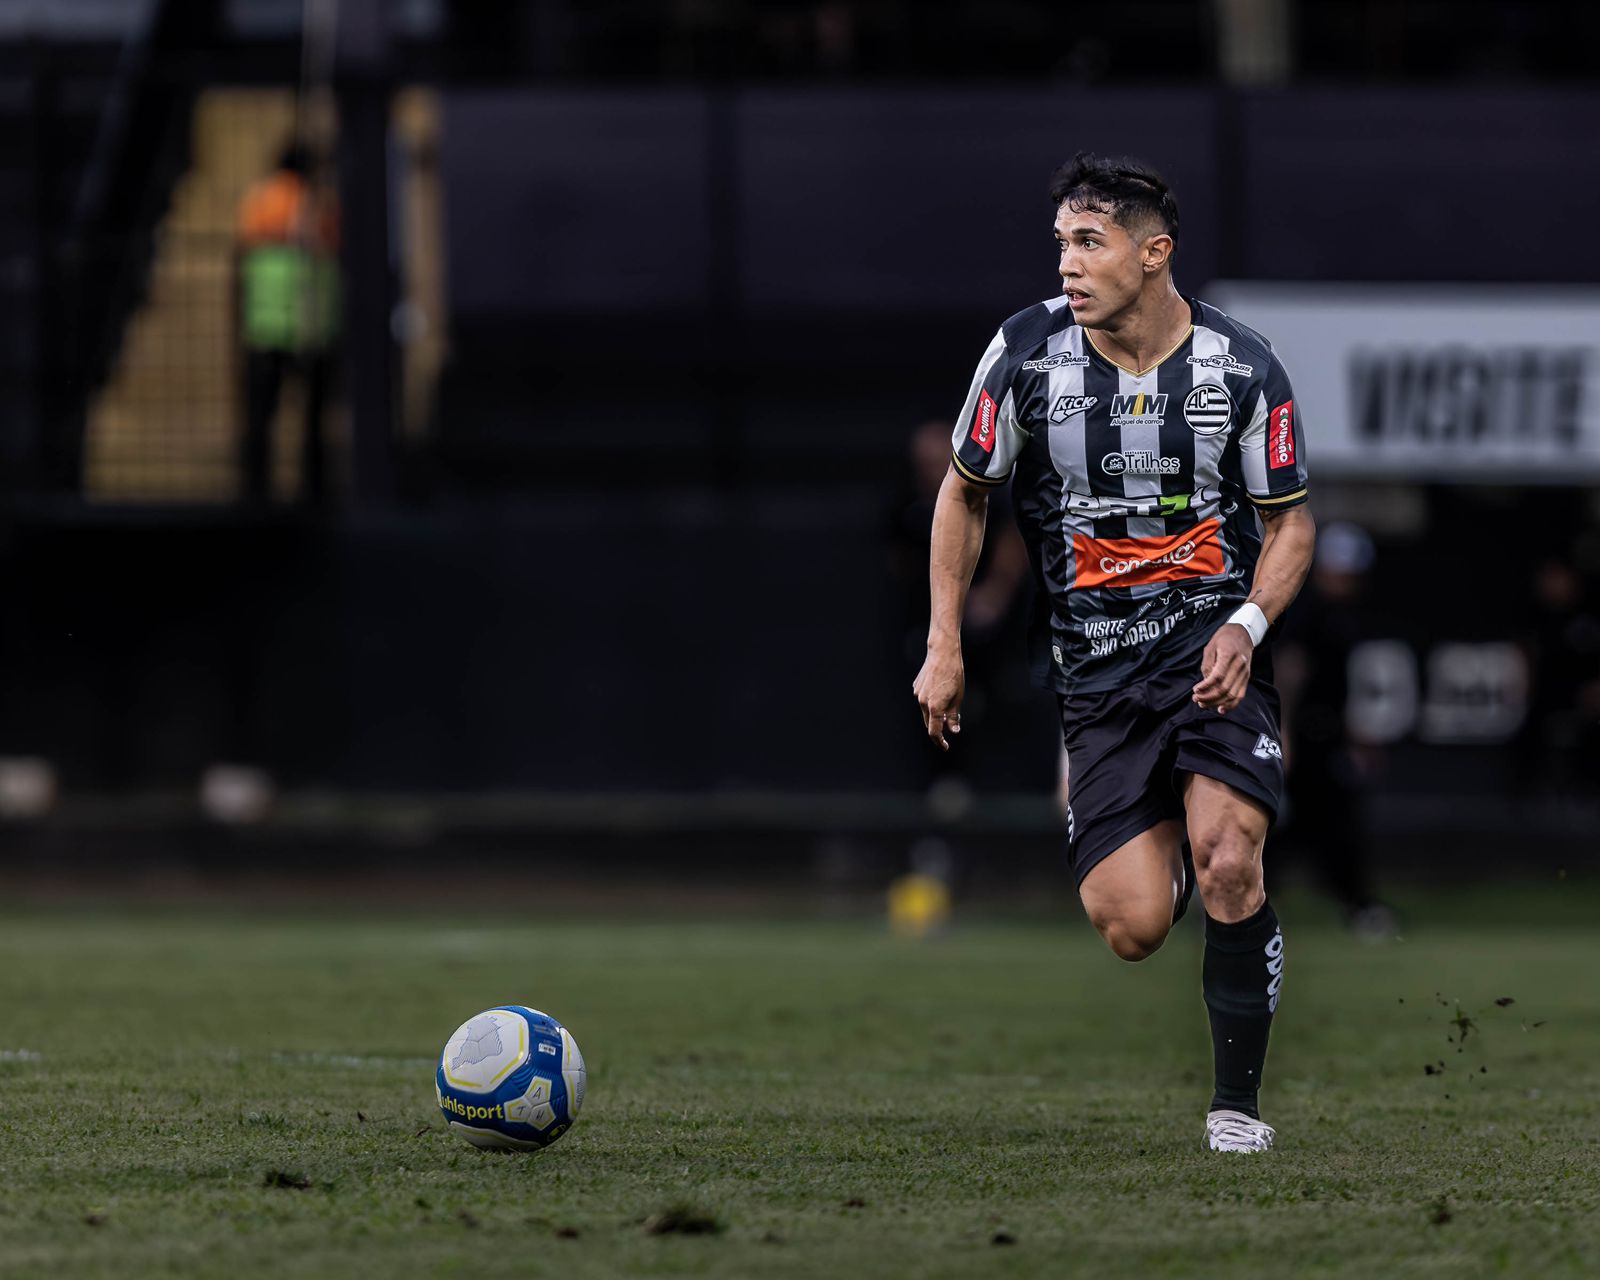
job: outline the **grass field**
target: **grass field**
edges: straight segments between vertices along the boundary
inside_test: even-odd
[[[1413,922],[1405,941],[1374,948],[1285,910],[1290,962],[1264,1103],[1281,1143],[1268,1157],[1219,1158],[1200,1149],[1210,1059],[1198,989],[1199,931],[1188,926],[1149,964],[1124,967],[1080,923],[966,923],[932,943],[892,940],[873,921],[510,923],[501,901],[490,917],[348,916],[42,910],[0,921],[4,1020],[0,1056],[0,1271],[4,1276],[763,1276],[1137,1276],[1543,1277],[1600,1275],[1600,953],[1583,911],[1546,926]],[[470,1012],[512,999],[548,1009],[575,1030],[592,1073],[585,1115],[570,1135],[534,1157],[481,1154],[447,1132],[434,1104],[430,1073],[441,1041]]]

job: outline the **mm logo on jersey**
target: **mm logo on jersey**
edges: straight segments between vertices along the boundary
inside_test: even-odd
[[[1074,589],[1108,586],[1122,587],[1221,574],[1224,570],[1223,550],[1219,540],[1220,524],[1214,517],[1170,536],[1148,538],[1099,539],[1080,534],[1073,535],[1075,566]]]
[[[1111,425],[1118,427],[1132,425],[1150,425],[1159,426],[1163,421],[1168,398],[1166,393],[1147,394],[1114,395],[1111,406]]]
[[[995,440],[995,423],[997,408],[995,401],[985,389],[981,393],[974,417],[974,422],[970,438],[980,446],[986,454],[992,454]]]
[[[1275,469],[1293,466],[1296,460],[1293,427],[1293,399],[1273,408],[1268,423],[1269,466]]]
[[[1188,394],[1184,406],[1185,421],[1197,435],[1212,436],[1226,430],[1233,413],[1234,407],[1230,397],[1222,387],[1203,383]]]
[[[1072,395],[1061,395],[1057,399],[1051,411],[1050,420],[1057,423],[1065,421],[1068,417],[1085,412],[1099,402],[1096,396]]]

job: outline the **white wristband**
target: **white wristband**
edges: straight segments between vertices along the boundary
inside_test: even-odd
[[[1229,618],[1228,622],[1239,625],[1245,629],[1249,636],[1253,647],[1258,647],[1268,632],[1269,623],[1262,609],[1253,602],[1247,602],[1236,610]]]

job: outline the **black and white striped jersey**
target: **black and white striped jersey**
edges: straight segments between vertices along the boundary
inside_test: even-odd
[[[1248,595],[1262,539],[1255,508],[1283,508],[1306,501],[1307,477],[1303,425],[1286,372],[1266,339],[1209,305],[1190,299],[1192,326],[1181,342],[1149,371],[1134,373],[1103,356],[1060,297],[1035,305],[1006,321],[982,358],[953,437],[956,470],[969,481],[990,485],[1013,481],[1013,502],[1039,591],[1032,645],[1036,679],[1065,694],[1113,689],[1158,668],[1197,660],[1211,634]]]

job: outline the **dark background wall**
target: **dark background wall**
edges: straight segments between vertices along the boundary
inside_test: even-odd
[[[1600,242],[1581,232],[1600,215],[1600,94],[1578,82],[1477,74],[1475,57],[1503,36],[1463,23],[1423,76],[1381,73],[1383,41],[1369,31],[1361,66],[1336,59],[1337,16],[1328,5],[1301,5],[1295,57],[1341,84],[1221,85],[1204,5],[1151,4],[1113,20],[1097,14],[1049,49],[1026,5],[980,35],[954,12],[926,49],[864,18],[852,66],[831,73],[752,22],[733,33],[679,32],[681,43],[602,23],[604,6],[445,6],[444,34],[393,27],[389,81],[341,81],[356,105],[413,75],[439,85],[450,355],[429,430],[394,447],[400,484],[380,501],[357,492],[322,516],[87,507],[58,479],[72,469],[25,461],[72,453],[45,402],[81,400],[103,372],[79,362],[78,332],[103,334],[89,252],[137,256],[113,224],[91,224],[98,239],[54,245],[100,144],[79,119],[74,150],[19,143],[13,195],[42,175],[56,194],[16,205],[18,313],[35,317],[6,370],[17,399],[3,569],[18,586],[0,656],[19,677],[6,693],[0,753],[45,755],[82,792],[187,787],[209,761],[258,760],[286,785],[354,789],[709,792],[738,788],[921,792],[930,773],[909,697],[922,588],[889,566],[912,428],[957,410],[976,359],[1003,317],[1056,291],[1045,186],[1051,168],[1079,148],[1143,155],[1168,174],[1184,208],[1179,285],[1202,294],[1212,280],[1600,283]],[[1517,519],[1564,545],[1593,527],[1587,493],[1556,485],[1539,493],[1419,490],[1421,524],[1381,545],[1377,587],[1409,635],[1480,638],[1484,615],[1461,604],[1482,571],[1524,593],[1528,567],[1510,540],[1481,547],[1470,569],[1448,553],[1465,529]],[[968,747],[972,778],[989,789],[1044,794],[1056,770],[1050,707],[1017,683],[1019,608],[991,654],[997,676]],[[297,73],[298,48],[272,26],[251,48],[175,59],[159,83],[278,82]],[[1505,782],[1503,749],[1417,750],[1396,767],[1401,786],[1451,795]],[[56,119],[26,95],[52,85],[92,118],[122,64],[80,49],[61,83],[26,63],[9,101],[18,119]],[[55,315],[60,281],[79,282],[75,314]],[[157,97],[151,119],[183,123],[181,104]],[[184,156],[150,146],[175,173]]]

